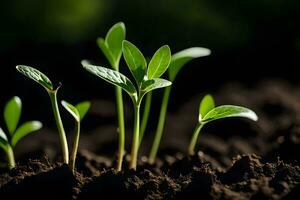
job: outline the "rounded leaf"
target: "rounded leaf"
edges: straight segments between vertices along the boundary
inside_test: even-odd
[[[168,68],[171,61],[171,51],[168,45],[164,45],[156,51],[149,63],[148,68],[147,75],[148,79],[159,78],[167,69]]]
[[[202,120],[203,116],[204,116],[215,107],[215,103],[213,97],[211,95],[207,94],[201,101],[200,103],[199,110],[199,123]]]
[[[42,123],[38,121],[28,121],[30,122],[26,122],[19,127],[16,131],[14,135],[12,137],[11,141],[11,145],[14,147],[21,139],[29,134],[42,128]]]
[[[144,79],[144,77],[146,74],[147,65],[145,57],[143,55],[139,49],[133,44],[128,41],[124,40],[122,44],[123,54],[125,61],[129,68],[138,85],[140,85]]]
[[[76,107],[69,103],[63,100],[62,99],[61,103],[66,110],[72,115],[77,122],[81,121],[80,120],[80,116],[78,110],[77,111]]]
[[[16,66],[16,68],[19,72],[31,79],[38,83],[48,90],[53,90],[53,87],[52,83],[48,77],[44,74],[38,70],[32,67],[27,66],[23,65],[20,65]]]
[[[247,108],[239,106],[229,105],[223,105],[221,106],[216,107],[210,111],[203,117],[202,122],[207,122],[219,119],[233,117],[241,117],[250,119],[257,122],[258,118],[255,112]]]
[[[6,104],[4,110],[4,119],[10,135],[13,135],[15,131],[19,121],[21,114],[22,107],[22,103],[20,98],[16,96],[13,96]]]
[[[136,95],[137,92],[136,91],[135,87],[131,81],[125,76],[119,72],[117,71],[106,68],[100,66],[96,66],[89,63],[88,61],[84,60],[81,63],[84,68],[91,73],[114,85],[121,87],[124,90],[130,95]]]
[[[171,62],[168,70],[169,76],[170,81],[172,81],[176,78],[177,74],[180,70],[185,64],[193,59],[201,57],[210,55],[211,51],[209,49],[200,47],[193,47],[181,51],[173,55],[172,56]]]
[[[8,142],[7,136],[6,136],[1,127],[0,128],[0,148],[1,148],[6,151],[7,151],[8,145],[9,145]]]
[[[75,106],[79,114],[80,118],[81,121],[87,113],[91,105],[92,104],[88,101],[83,101],[85,102],[81,102],[79,103]]]

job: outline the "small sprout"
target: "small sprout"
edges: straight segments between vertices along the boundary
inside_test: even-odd
[[[199,122],[194,131],[188,150],[189,155],[194,155],[195,151],[194,151],[197,141],[200,132],[204,125],[212,121],[225,118],[234,117],[240,117],[247,118],[254,121],[257,121],[258,119],[257,115],[251,110],[247,108],[239,106],[231,105],[223,105],[215,107],[214,98],[210,95],[206,95],[202,100],[199,107],[199,113],[198,122]]]
[[[209,49],[200,47],[193,47],[180,51],[173,55],[172,56],[170,65],[168,69],[168,74],[169,80],[173,82],[175,79],[178,73],[185,64],[192,60],[196,58],[202,57],[210,55],[211,51]],[[172,86],[165,88],[162,101],[160,113],[157,128],[155,134],[154,142],[153,143],[150,152],[149,159],[149,163],[152,164],[155,162],[156,157],[162,136],[167,112],[168,103]],[[144,114],[143,123],[141,123],[145,126],[147,123],[146,119],[148,119],[149,112]],[[147,105],[147,106],[150,111],[151,97],[147,97],[145,105]],[[142,127],[144,131],[145,128],[146,127]]]
[[[100,38],[97,39],[97,43],[100,48],[114,70],[119,71],[119,64],[122,54],[122,43],[125,38],[126,32],[125,24],[123,22],[119,22],[110,28],[105,38],[106,39]],[[116,85],[115,90],[117,109],[118,120],[119,132],[118,157],[117,164],[117,171],[121,171],[124,153],[125,143],[125,132],[124,111],[123,104],[122,89]]]
[[[74,173],[75,169],[75,164],[78,147],[79,143],[80,131],[80,125],[82,120],[88,111],[90,107],[90,102],[86,101],[79,103],[75,106],[65,101],[63,101],[61,102],[64,108],[72,115],[76,122],[76,134],[74,140],[72,151],[70,157],[70,161],[69,166],[73,173]]]
[[[133,103],[134,111],[134,120],[133,137],[131,153],[130,168],[132,169],[136,169],[137,162],[137,158],[139,146],[140,128],[140,106],[144,95],[151,91],[155,89],[166,87],[171,85],[171,82],[163,79],[159,78],[168,67],[169,65],[171,54],[170,50],[168,46],[164,46],[159,49],[154,55],[151,60],[148,67],[145,59],[143,55],[137,47],[131,43],[127,41],[123,41],[123,55],[127,65],[129,68],[135,80],[137,87],[124,75],[117,71],[98,66],[93,65],[86,61],[82,61],[83,67],[88,71],[112,84],[121,88],[127,92],[131,98]]]
[[[56,123],[59,133],[60,140],[63,156],[63,162],[66,164],[70,163],[69,162],[69,157],[68,146],[64,128],[63,125],[60,114],[57,101],[57,92],[60,87],[60,86],[55,89],[54,88],[51,81],[50,80],[47,76],[38,70],[34,68],[28,66],[20,65],[19,65],[15,67],[20,73],[33,80],[41,85],[45,88],[49,95],[51,102],[54,115]]]
[[[4,132],[0,126],[0,148],[2,148],[5,152],[7,156],[9,169],[11,169],[15,167],[15,161],[13,149],[20,140],[29,134],[42,128],[42,123],[38,121],[30,121],[23,123],[19,128],[18,125],[21,114],[22,108],[22,103],[20,98],[16,96],[15,96],[6,103],[4,110],[4,117],[7,129],[9,134],[7,136]]]

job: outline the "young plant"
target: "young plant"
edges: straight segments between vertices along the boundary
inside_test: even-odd
[[[44,74],[36,69],[31,67],[22,65],[19,65],[15,67],[20,73],[40,84],[40,85],[44,87],[49,95],[51,102],[54,115],[56,123],[59,133],[60,140],[63,156],[63,162],[66,164],[70,163],[69,162],[69,158],[68,145],[66,137],[65,132],[61,118],[60,113],[58,106],[57,99],[57,93],[61,85],[60,85],[56,88],[54,88],[52,83],[48,77]]]
[[[131,82],[129,78],[117,71],[102,67],[93,65],[86,61],[82,61],[82,65],[86,70],[110,83],[119,87],[126,91],[132,99],[134,110],[134,123],[132,145],[131,153],[130,168],[136,170],[138,151],[139,147],[140,119],[140,106],[144,95],[151,91],[155,89],[166,87],[171,85],[171,82],[163,79],[159,78],[167,69],[169,65],[171,58],[171,54],[170,49],[167,45],[163,46],[156,51],[149,63],[147,68],[147,63],[144,56],[137,47],[128,41],[124,40],[122,46],[123,55],[126,63],[130,70],[135,80],[136,86]]]
[[[15,161],[13,149],[18,142],[23,138],[29,134],[42,128],[42,123],[38,121],[29,121],[24,123],[20,126],[18,127],[19,120],[21,115],[22,107],[22,103],[20,98],[16,96],[15,96],[7,102],[4,109],[4,118],[7,128],[9,134],[5,134],[1,127],[0,128],[0,146],[5,152],[7,156],[9,170],[15,167]]]
[[[78,147],[79,143],[80,131],[80,126],[81,122],[88,111],[90,107],[90,102],[86,101],[79,103],[75,106],[65,101],[63,101],[61,102],[64,108],[72,115],[76,122],[76,132],[73,145],[72,150],[70,157],[70,161],[69,165],[70,169],[74,174],[75,168],[75,164]]]
[[[114,70],[119,71],[119,64],[122,54],[122,41],[125,39],[126,31],[124,23],[120,22],[111,27],[106,36],[105,39],[101,38],[97,38],[97,43],[100,48]],[[116,86],[115,88],[116,104],[118,120],[119,131],[118,154],[117,167],[117,171],[121,171],[122,167],[122,163],[124,154],[125,142],[125,132],[124,113],[122,93],[122,89],[121,88]]]
[[[168,76],[170,81],[173,83],[178,73],[185,64],[192,60],[196,58],[202,57],[210,55],[211,51],[208,49],[200,47],[193,47],[180,51],[173,55],[172,56],[170,65],[168,69]],[[164,89],[164,92],[161,107],[157,128],[155,133],[155,137],[150,151],[149,160],[149,164],[153,164],[155,161],[160,143],[162,136],[164,128],[167,111],[168,104],[171,90],[172,86],[171,86]],[[148,102],[145,103],[146,105],[151,103],[151,97],[149,100],[147,97]],[[147,124],[147,122],[144,123]]]
[[[201,100],[199,108],[199,112],[198,123],[194,131],[190,144],[188,148],[188,154],[190,155],[194,155],[195,153],[195,148],[199,134],[204,125],[205,125],[210,122],[213,121],[220,119],[232,117],[240,117],[247,118],[254,121],[257,121],[258,119],[257,115],[251,110],[247,108],[239,106],[231,105],[223,105],[215,107],[214,99],[211,95],[207,95]]]

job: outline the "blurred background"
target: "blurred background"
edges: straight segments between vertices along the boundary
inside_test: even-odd
[[[112,86],[87,73],[81,68],[80,61],[84,59],[91,59],[105,66],[108,63],[96,44],[96,38],[100,36],[104,37],[108,29],[117,22],[122,21],[126,24],[127,38],[141,49],[145,56],[151,57],[157,48],[165,44],[169,45],[173,53],[189,47],[196,46],[206,47],[212,50],[212,56],[194,60],[185,67],[178,76],[174,84],[170,105],[170,112],[178,110],[181,104],[196,95],[215,91],[223,85],[230,82],[239,82],[251,87],[261,80],[269,78],[282,79],[294,84],[299,84],[300,48],[300,0],[247,0],[243,1],[231,0],[163,0],[129,0],[18,0],[1,1],[0,58],[1,75],[0,82],[1,93],[0,98],[0,106],[1,110],[8,99],[14,95],[20,96],[24,103],[24,112],[23,119],[38,119],[44,122],[46,126],[54,127],[49,100],[45,91],[39,86],[16,72],[15,67],[18,63],[35,67],[47,74],[54,83],[62,82],[63,86],[59,93],[59,99],[65,99],[73,103],[89,99],[94,100],[98,99],[99,107],[95,106],[93,112],[97,117],[90,116],[90,124],[102,124],[116,120],[113,111],[109,110],[114,108],[114,91]],[[154,98],[154,104],[159,103],[161,93],[157,92]],[[126,68],[122,60],[121,71],[126,72]],[[130,106],[130,100],[126,98],[126,102]]]

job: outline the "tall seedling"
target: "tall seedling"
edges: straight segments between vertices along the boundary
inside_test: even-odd
[[[159,78],[167,69],[169,65],[171,57],[171,53],[169,47],[165,45],[158,49],[152,58],[148,66],[146,61],[143,55],[137,47],[131,43],[125,40],[123,42],[122,49],[124,58],[135,80],[136,84],[135,86],[129,78],[117,71],[106,68],[100,66],[96,66],[91,64],[87,61],[82,61],[82,65],[86,70],[112,84],[121,88],[128,93],[132,100],[134,109],[134,121],[133,134],[131,154],[130,167],[132,169],[136,169],[137,163],[137,159],[139,146],[140,128],[140,106],[144,95],[151,91],[155,89],[166,87],[171,85],[171,82],[163,79]]]
[[[60,113],[58,106],[57,99],[57,93],[60,87],[54,88],[52,83],[48,77],[37,69],[28,66],[20,65],[19,65],[15,67],[20,73],[40,84],[40,85],[44,87],[49,95],[51,102],[54,115],[56,123],[59,133],[60,140],[63,156],[63,162],[66,164],[70,163],[69,162],[69,158],[68,145],[66,137],[65,132],[61,118]]]
[[[125,26],[124,23],[120,22],[111,27],[106,36],[105,39],[101,38],[97,38],[97,43],[98,45],[114,70],[119,71],[119,64],[122,54],[122,43],[125,38],[126,32]],[[125,142],[125,130],[124,113],[122,93],[122,89],[121,88],[116,86],[115,88],[115,92],[117,109],[119,132],[118,157],[117,164],[117,171],[121,171],[122,167],[122,163],[124,154]]]
[[[175,79],[178,73],[184,65],[193,59],[210,55],[210,50],[205,48],[199,47],[193,47],[181,51],[173,55],[171,61],[170,65],[168,69],[168,76],[170,81],[174,82]],[[165,88],[162,101],[161,108],[154,140],[150,151],[149,160],[149,164],[153,164],[155,161],[160,143],[164,129],[165,122],[167,111],[168,103],[172,86]],[[148,101],[151,101],[150,97]],[[146,101],[146,105],[148,104]]]

